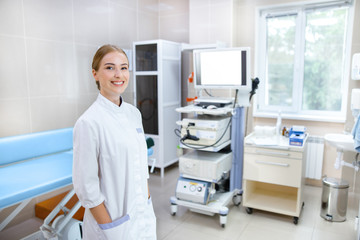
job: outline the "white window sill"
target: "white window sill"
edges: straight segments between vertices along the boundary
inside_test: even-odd
[[[331,122],[338,123],[345,123],[346,119],[345,116],[332,116],[321,114],[322,115],[311,114],[305,115],[307,114],[297,114],[281,113],[281,118],[284,119],[300,120],[307,121]],[[279,113],[269,112],[260,112],[258,111],[253,113],[253,117],[266,118],[277,118],[278,114]]]

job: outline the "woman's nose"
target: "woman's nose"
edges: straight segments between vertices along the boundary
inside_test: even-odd
[[[120,77],[121,75],[121,70],[119,69],[115,69],[115,77]]]

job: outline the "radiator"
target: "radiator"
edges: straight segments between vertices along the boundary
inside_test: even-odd
[[[307,154],[306,163],[306,175],[305,173],[306,178],[315,179],[321,180],[322,176],[323,155],[324,151],[324,138],[319,136],[309,136],[307,142],[307,149],[306,156]]]

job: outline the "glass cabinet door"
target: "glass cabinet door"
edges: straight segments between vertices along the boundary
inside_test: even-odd
[[[145,45],[138,45],[135,47],[136,55],[136,71],[157,71],[157,44],[147,44]]]
[[[158,135],[158,109],[157,80],[157,76],[136,76],[136,101],[137,107],[140,111],[142,115],[142,121],[145,133],[150,134]]]

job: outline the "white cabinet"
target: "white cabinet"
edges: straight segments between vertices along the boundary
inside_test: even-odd
[[[133,42],[133,64],[134,68],[133,75],[134,78],[135,106],[141,111],[145,135],[154,139],[154,153],[151,158],[148,165],[152,165],[155,160],[154,166],[161,169],[161,177],[164,177],[164,168],[178,161],[177,152],[178,139],[173,130],[177,128],[176,123],[180,118],[180,114],[175,111],[181,104],[181,91],[180,87],[181,71],[181,44],[163,40],[154,40],[152,41]]]
[[[245,139],[244,152],[244,163],[243,184],[244,182],[243,206],[247,208],[247,213],[252,213],[252,208],[288,215],[294,217],[294,223],[297,224],[303,204],[303,190],[305,174],[306,153],[305,155],[306,139],[302,147],[288,145],[288,138],[282,137],[278,146],[259,146],[251,143],[251,139],[255,135],[250,135]]]

